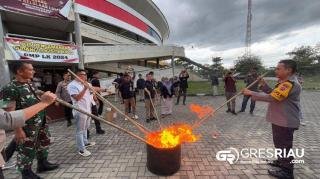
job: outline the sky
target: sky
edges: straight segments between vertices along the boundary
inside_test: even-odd
[[[183,46],[185,49],[186,56],[195,61],[204,64],[211,64],[211,58],[218,56],[223,58],[223,65],[228,68],[233,67],[235,60],[244,53],[246,26],[247,8],[247,0],[153,0],[166,17],[170,27],[170,38],[164,43]],[[251,48],[252,54],[259,56],[266,67],[273,67],[281,59],[288,58],[287,53],[303,45],[308,45],[313,46],[320,43],[320,0],[252,0],[252,43]]]

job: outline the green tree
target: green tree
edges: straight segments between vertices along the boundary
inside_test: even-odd
[[[239,59],[235,61],[235,67],[236,71],[241,73],[243,75],[247,74],[252,68],[257,68],[259,72],[260,71],[264,70],[264,68],[262,64],[261,58],[257,56],[253,55],[248,56],[244,55],[237,58]]]
[[[308,46],[303,46],[296,48],[292,51],[286,54],[289,55],[291,59],[297,62],[299,72],[300,72],[306,75],[312,75],[320,72],[319,67],[320,53],[320,49],[319,45],[318,45],[314,47]]]
[[[223,59],[220,57],[214,57],[212,58],[212,62],[213,64],[209,67],[213,70],[213,74],[214,73],[219,76],[219,77],[223,75],[224,67],[223,68],[222,63]]]

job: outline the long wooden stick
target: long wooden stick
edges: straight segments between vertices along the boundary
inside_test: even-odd
[[[87,85],[88,87],[101,101],[115,109],[118,112],[126,118],[136,126],[139,130],[145,134],[151,133],[151,131],[130,117],[128,116],[119,109],[106,99],[97,92],[96,91],[92,86],[88,85]],[[89,83],[87,82],[86,82],[81,79],[74,73],[69,69],[68,68],[68,72],[83,84]]]
[[[157,120],[160,128],[162,131],[162,126],[160,120],[158,116],[157,111],[151,97],[151,95],[149,91],[148,89],[147,91],[146,87],[144,90],[147,92],[150,98],[150,101],[156,115]]]
[[[241,91],[228,100],[226,101],[222,104],[210,114],[206,116],[198,121],[196,121],[194,125],[191,127],[195,128],[199,127],[201,124],[211,116],[212,116],[218,111],[222,109],[225,105],[233,100],[239,96],[242,95],[242,89]],[[256,80],[246,87],[247,88],[249,88],[256,84],[256,83],[260,81],[260,79],[267,75],[269,73],[267,72],[257,78],[257,80]]]

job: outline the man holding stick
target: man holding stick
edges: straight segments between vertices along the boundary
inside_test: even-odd
[[[69,84],[67,88],[69,93],[71,96],[73,105],[87,112],[91,113],[91,106],[93,101],[93,97],[91,93],[88,88],[89,88],[89,84],[87,83],[83,84],[80,80],[76,79],[69,83]],[[81,155],[85,157],[89,156],[92,154],[85,148],[95,145],[95,143],[93,142],[88,142],[87,133],[87,131],[90,125],[90,117],[81,113],[77,111],[73,110],[73,114],[76,121],[76,142],[79,153]],[[87,80],[87,75],[85,71],[83,70],[79,70],[75,73],[82,81],[86,82]]]
[[[295,61],[291,60],[281,60],[277,65],[275,73],[279,80],[279,82],[273,90],[267,85],[263,79],[260,80],[261,87],[264,93],[260,93],[244,89],[242,94],[251,96],[254,99],[252,100],[269,102],[267,114],[267,121],[272,122],[272,128],[273,140],[275,148],[282,150],[282,156],[285,154],[287,155],[293,144],[293,135],[294,131],[298,129],[300,124],[300,99],[301,87],[294,75],[295,75],[297,69],[297,65]],[[293,169],[294,169],[292,161],[294,157],[280,157],[278,159],[269,164],[272,166],[278,167],[278,169],[269,169],[268,171],[270,175],[280,178],[293,178]]]
[[[4,147],[6,138],[5,134],[5,130],[13,129],[17,128],[22,127],[25,125],[25,121],[30,120],[28,119],[32,120],[32,117],[46,108],[54,102],[56,98],[56,95],[50,92],[46,92],[41,96],[41,100],[40,102],[29,107],[24,109],[15,111],[7,112],[2,109],[2,108],[7,109],[8,105],[6,104],[9,103],[2,100],[0,100],[0,151],[2,151],[3,147]],[[4,159],[7,156],[2,156],[0,153],[0,178],[4,178],[2,170],[2,168],[5,164]]]
[[[15,128],[15,137],[17,144],[17,149],[18,153],[17,158],[17,165],[18,169],[22,174],[22,178],[40,178],[32,171],[31,167],[34,159],[37,156],[38,162],[37,172],[43,172],[53,170],[59,167],[57,166],[59,165],[48,162],[48,150],[50,143],[50,135],[47,124],[45,119],[46,115],[45,111],[43,110],[28,120],[23,128]],[[15,79],[3,88],[2,92],[3,96],[3,100],[6,102],[10,102],[11,106],[8,106],[9,111],[24,109],[29,107],[39,102],[40,100],[37,95],[34,87],[30,82],[35,72],[33,67],[31,63],[25,62],[18,62],[14,67]]]

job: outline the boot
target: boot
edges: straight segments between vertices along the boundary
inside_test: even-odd
[[[268,171],[269,175],[270,175],[277,178],[282,179],[294,179],[293,170],[291,169],[278,168],[274,169],[269,169]]]
[[[96,129],[96,133],[99,134],[105,134],[105,131],[104,130],[100,128],[101,129]]]
[[[38,163],[37,172],[40,173],[47,171],[49,171],[57,169],[60,166],[57,164],[53,164],[49,162],[48,162],[47,158],[42,158],[44,159],[38,159]]]
[[[27,168],[29,169],[23,169],[22,174],[21,172],[22,176],[22,179],[41,179],[41,177],[35,174],[31,169],[32,168]]]

